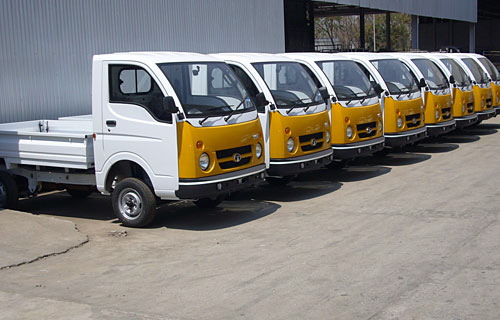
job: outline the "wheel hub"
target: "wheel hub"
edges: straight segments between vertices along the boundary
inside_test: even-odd
[[[129,219],[135,219],[141,214],[142,210],[142,200],[138,193],[131,189],[126,189],[121,192],[120,197],[120,209],[121,213]]]

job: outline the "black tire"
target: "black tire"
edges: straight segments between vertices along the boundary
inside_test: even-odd
[[[114,212],[118,219],[127,227],[142,227],[147,225],[154,219],[156,212],[156,199],[150,187],[142,181],[136,178],[126,178],[118,182],[112,194],[112,203]]]
[[[208,198],[202,198],[198,200],[194,201],[195,205],[203,209],[209,209],[217,207],[224,199],[226,197],[220,196],[214,199]]]
[[[18,187],[13,177],[8,173],[4,171],[0,171],[0,208],[11,209],[16,209],[17,207],[19,195]]]
[[[293,176],[285,176],[283,177],[266,177],[266,182],[273,186],[286,186],[292,180]]]
[[[89,197],[93,192],[92,190],[77,189],[67,188],[66,189],[67,193],[71,195],[72,197],[80,199],[85,199]]]

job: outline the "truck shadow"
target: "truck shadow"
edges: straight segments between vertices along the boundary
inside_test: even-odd
[[[72,217],[105,221],[115,219],[110,198],[96,193],[92,194],[88,199],[81,199],[75,198],[63,191],[39,195],[37,197],[26,199],[20,199],[18,207],[18,210],[38,215],[48,215],[64,217]]]
[[[470,134],[468,132],[464,131],[454,131],[452,132],[447,134],[436,139],[437,142],[446,143],[454,143],[458,144],[475,142],[480,140],[481,139],[479,136]]]
[[[161,207],[158,211],[156,218],[148,228],[162,228],[177,229],[197,231],[207,231],[228,228],[247,223],[264,217],[272,214],[282,207],[278,204],[257,200],[242,200],[240,201],[223,201],[218,207],[211,209],[202,209],[197,207],[189,201],[184,201]]]
[[[481,124],[476,126],[470,127],[464,129],[463,132],[469,135],[473,135],[480,136],[489,135],[497,133],[499,131],[496,129],[500,129],[500,125],[496,124],[493,124],[483,123]]]
[[[431,140],[426,141],[414,146],[410,146],[405,148],[406,151],[414,153],[443,153],[452,151],[458,149],[459,145],[451,143],[440,142],[440,138],[436,138]]]
[[[365,165],[371,165],[394,166],[399,166],[410,165],[422,162],[427,160],[431,158],[432,156],[428,154],[415,153],[409,152],[392,152],[386,155],[374,155],[370,157],[366,157],[357,161],[363,161],[362,164]]]
[[[364,158],[360,158],[350,163],[345,167],[340,169],[327,169],[323,171],[318,171],[308,176],[308,179],[323,180],[327,176],[331,177],[331,179],[341,182],[348,182],[361,181],[369,179],[389,173],[392,169],[388,167],[377,165],[365,165]]]
[[[342,184],[336,180],[335,173],[331,172],[327,169],[322,169],[301,175],[285,186],[275,186],[265,183],[257,188],[239,193],[235,200],[244,199],[252,199],[264,201],[274,201],[289,202],[300,201],[319,197],[337,190],[341,188]]]

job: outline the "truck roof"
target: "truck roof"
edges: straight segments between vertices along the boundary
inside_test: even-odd
[[[292,59],[285,56],[267,53],[217,53],[210,56],[216,57],[220,59],[227,60],[232,60],[249,63],[268,62],[297,62]]]
[[[308,61],[324,61],[345,60],[353,60],[345,55],[338,53],[332,53],[310,52],[295,52],[293,53],[286,53],[281,55],[283,55],[290,58]]]
[[[98,60],[102,61],[107,60],[120,60],[141,61],[145,61],[157,64],[158,63],[188,62],[220,62],[221,60],[211,56],[203,54],[188,52],[163,52],[160,51],[156,52],[124,52],[98,55],[94,55],[94,60]]]

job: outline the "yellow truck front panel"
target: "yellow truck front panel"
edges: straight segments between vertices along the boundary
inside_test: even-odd
[[[384,133],[399,133],[423,127],[424,125],[424,115],[423,111],[422,100],[420,97],[415,99],[398,101],[393,99],[392,97],[385,97],[384,106]],[[402,126],[397,126],[398,118],[401,118]]]
[[[353,108],[344,107],[339,103],[333,103],[331,106],[331,121],[332,125],[331,132],[332,139],[331,143],[335,145],[347,144],[360,142],[381,137],[383,136],[382,111],[379,103],[373,104],[374,105],[351,107]],[[347,138],[346,131],[349,126],[351,127],[353,133],[351,138]]]
[[[317,152],[330,149],[330,143],[326,141],[327,135],[327,131],[330,131],[330,125],[328,111],[325,111],[313,114],[292,116],[285,116],[278,112],[270,112],[270,157],[272,162],[275,159],[285,159],[303,156]],[[289,138],[293,139],[295,146],[291,153],[287,149],[287,142]]]
[[[472,115],[474,114],[474,96],[472,90],[467,91],[463,91],[457,88],[453,88],[453,108],[452,106],[453,113],[453,117],[457,118]]]
[[[474,104],[474,108],[475,112],[480,112],[492,109],[493,105],[492,100],[492,89],[490,88],[482,88],[476,85],[473,86]]]
[[[493,105],[495,107],[499,107],[500,105],[500,85],[498,85],[493,82],[491,82],[492,95]]]
[[[185,179],[201,178],[218,175],[252,167],[264,163],[264,153],[258,159],[256,156],[256,147],[258,142],[264,151],[263,135],[259,120],[257,119],[247,122],[231,125],[207,127],[195,127],[186,121],[178,123],[177,131],[178,141],[179,177]],[[209,156],[210,162],[207,170],[201,170],[199,163],[200,156],[205,153]]]
[[[448,121],[453,119],[452,103],[452,99],[451,94],[441,95],[436,95],[429,91],[425,91],[425,124],[435,124]]]

